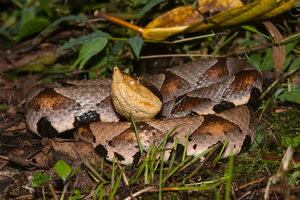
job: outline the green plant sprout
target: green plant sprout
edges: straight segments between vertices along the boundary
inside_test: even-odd
[[[41,174],[43,173],[37,173],[33,175],[34,177],[33,182],[32,180],[32,185],[33,187],[37,187],[41,185],[42,185],[42,189],[43,199],[47,199],[45,197],[44,185],[46,181],[52,180],[52,178],[48,175],[45,173]]]

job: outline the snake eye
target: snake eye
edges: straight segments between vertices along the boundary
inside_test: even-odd
[[[138,84],[136,85],[141,85],[142,81],[142,79],[140,78],[138,78],[136,83]]]

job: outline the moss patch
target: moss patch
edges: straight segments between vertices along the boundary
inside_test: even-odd
[[[278,141],[285,148],[291,145],[296,153],[300,151],[300,109],[298,108],[293,108],[293,109],[285,111],[286,112],[278,113],[272,112],[270,115],[269,119],[270,125],[270,129]],[[281,154],[282,153],[282,149],[268,136],[266,143],[264,146],[264,150],[269,152]]]

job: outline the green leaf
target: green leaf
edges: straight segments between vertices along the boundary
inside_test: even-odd
[[[289,144],[293,141],[292,140],[290,137],[285,137],[285,142]]]
[[[294,3],[294,8],[300,7],[300,1],[298,2],[295,4]]]
[[[20,25],[22,26],[26,23],[36,18],[36,10],[34,6],[30,6],[28,7],[24,7],[21,12],[21,21]]]
[[[20,68],[16,70],[16,72],[27,71],[43,71],[44,65],[43,63],[31,63],[26,65],[25,65]]]
[[[240,26],[243,28],[247,30],[251,31],[260,35],[268,39],[270,39],[270,37],[264,34],[257,30],[254,26],[244,25],[245,26]]]
[[[118,41],[113,47],[110,51],[110,54],[115,55],[117,55],[121,49],[122,49],[125,44],[125,41]]]
[[[260,124],[257,128],[257,133],[256,138],[252,145],[250,146],[249,151],[253,151],[256,147],[258,147],[260,143],[264,140],[265,135],[263,129],[264,131],[265,126],[261,125]]]
[[[291,144],[291,146],[297,147],[298,145],[299,144],[295,141],[292,141]]]
[[[17,38],[19,40],[21,40],[23,38],[33,34],[34,33],[40,32],[41,30],[50,24],[50,21],[48,19],[42,18],[36,18],[27,22],[20,27],[19,32]]]
[[[109,40],[105,37],[100,37],[102,38],[95,38],[87,42],[81,47],[78,58],[73,65],[73,67],[77,65],[80,61],[81,62],[79,68],[82,68],[85,63],[93,56],[97,54],[104,49],[108,41]]]
[[[297,180],[299,175],[299,171],[295,171],[292,175],[290,175],[288,182],[289,186],[290,185]]]
[[[65,161],[61,160],[60,160],[55,164],[54,169],[58,175],[62,178],[64,182],[66,181],[68,176],[69,176],[71,172],[71,168],[70,167]]]
[[[293,40],[292,40],[289,42],[285,44],[286,55],[287,55],[294,49],[295,45],[299,42],[299,38],[297,37],[296,37],[292,39],[295,39]],[[295,38],[298,38],[297,41]]]
[[[46,12],[49,18],[52,18],[53,15],[51,9],[50,10],[49,5],[44,1],[46,0],[39,0],[40,4],[40,8],[45,12]]]
[[[296,103],[300,104],[300,90],[296,90],[288,92],[287,92],[277,97],[280,98],[278,99],[290,101]]]
[[[1,28],[5,30],[8,28],[10,28],[14,27],[16,23],[18,20],[20,13],[19,11],[15,9],[14,11],[10,12],[8,13],[10,14],[4,13],[2,14],[1,19],[2,21]]]
[[[261,71],[270,71],[274,69],[274,65],[272,55],[272,49],[270,48],[268,48],[264,59],[263,58],[263,62],[261,66]]]
[[[290,64],[292,60],[293,55],[289,54],[291,55],[286,56],[285,62],[283,67],[281,71],[284,72],[282,71],[286,71],[285,70]]]
[[[88,21],[89,20],[82,17],[73,15],[68,15],[70,16],[63,17],[57,20],[50,25],[42,31],[39,34],[35,39],[36,39],[47,32],[49,30],[56,26],[62,22],[67,21],[76,21],[74,20],[84,21],[88,23],[93,27],[93,25]]]
[[[133,17],[133,19],[137,18],[144,14],[158,4],[167,0],[151,0]]]
[[[6,106],[2,104],[0,104],[0,111],[5,111],[6,110]]]
[[[251,41],[247,41],[244,43],[239,44],[239,47],[245,47],[258,43],[259,43],[263,40],[249,40]]]
[[[79,168],[76,169],[76,170],[72,172],[71,176],[69,178],[73,177],[75,175],[82,170]]]
[[[255,66],[256,69],[256,66],[260,67],[261,65],[261,54],[259,53],[254,53],[250,55],[249,58],[251,59],[247,60],[247,61],[254,66]]]
[[[129,43],[134,54],[137,58],[138,59],[139,59],[140,53],[143,43],[143,39],[140,37],[132,37],[134,38],[130,38],[128,39],[128,43]]]
[[[73,46],[75,46],[73,45],[83,44],[89,40],[96,38],[105,37],[112,37],[109,34],[101,31],[97,31],[91,34],[86,36],[82,36],[70,42],[63,45],[59,48],[59,50],[63,50],[68,49]]]
[[[300,67],[300,57],[299,57],[295,59],[290,66],[288,71],[292,71]]]
[[[44,173],[42,176],[42,173],[37,173],[33,175],[35,176],[34,177],[32,182],[32,186],[35,187],[36,187],[42,184],[48,180],[52,180],[51,177]]]
[[[87,194],[82,195],[78,189],[74,189],[69,197],[69,199],[68,200],[84,199],[82,198]]]
[[[293,138],[293,140],[299,143],[300,143],[300,136],[295,136],[297,137]]]
[[[101,58],[97,60],[97,64],[96,62],[95,65],[90,68],[92,69],[96,69],[102,66],[108,62],[108,57],[106,56],[102,56]],[[89,78],[92,79],[96,78],[97,76],[98,75],[94,72],[89,72]],[[100,72],[100,74],[104,74],[102,73]],[[101,69],[104,70],[106,69]],[[102,72],[104,72],[103,70]]]

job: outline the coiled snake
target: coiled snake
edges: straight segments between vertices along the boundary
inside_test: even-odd
[[[140,158],[139,146],[131,122],[122,120],[120,114],[125,118],[130,119],[131,113],[136,121],[143,149],[147,151],[152,143],[159,144],[164,140],[165,134],[177,127],[166,144],[166,149],[172,149],[174,144],[174,138],[178,138],[178,145],[184,146],[187,134],[189,134],[187,150],[187,155],[198,155],[219,142],[224,142],[227,137],[228,142],[222,157],[229,156],[232,148],[234,154],[238,154],[242,149],[247,147],[254,141],[256,133],[256,126],[252,109],[245,104],[254,100],[259,96],[262,90],[261,76],[248,62],[235,58],[227,58],[225,59],[209,59],[191,62],[184,65],[167,69],[164,73],[145,78],[135,78],[122,73],[115,66],[113,79],[71,81],[47,83],[35,86],[29,93],[26,104],[26,121],[29,129],[42,137],[53,137],[62,132],[76,128],[81,127],[77,132],[77,137],[84,138],[93,144],[97,152],[104,156],[111,161],[114,156],[123,164],[137,164]]]

